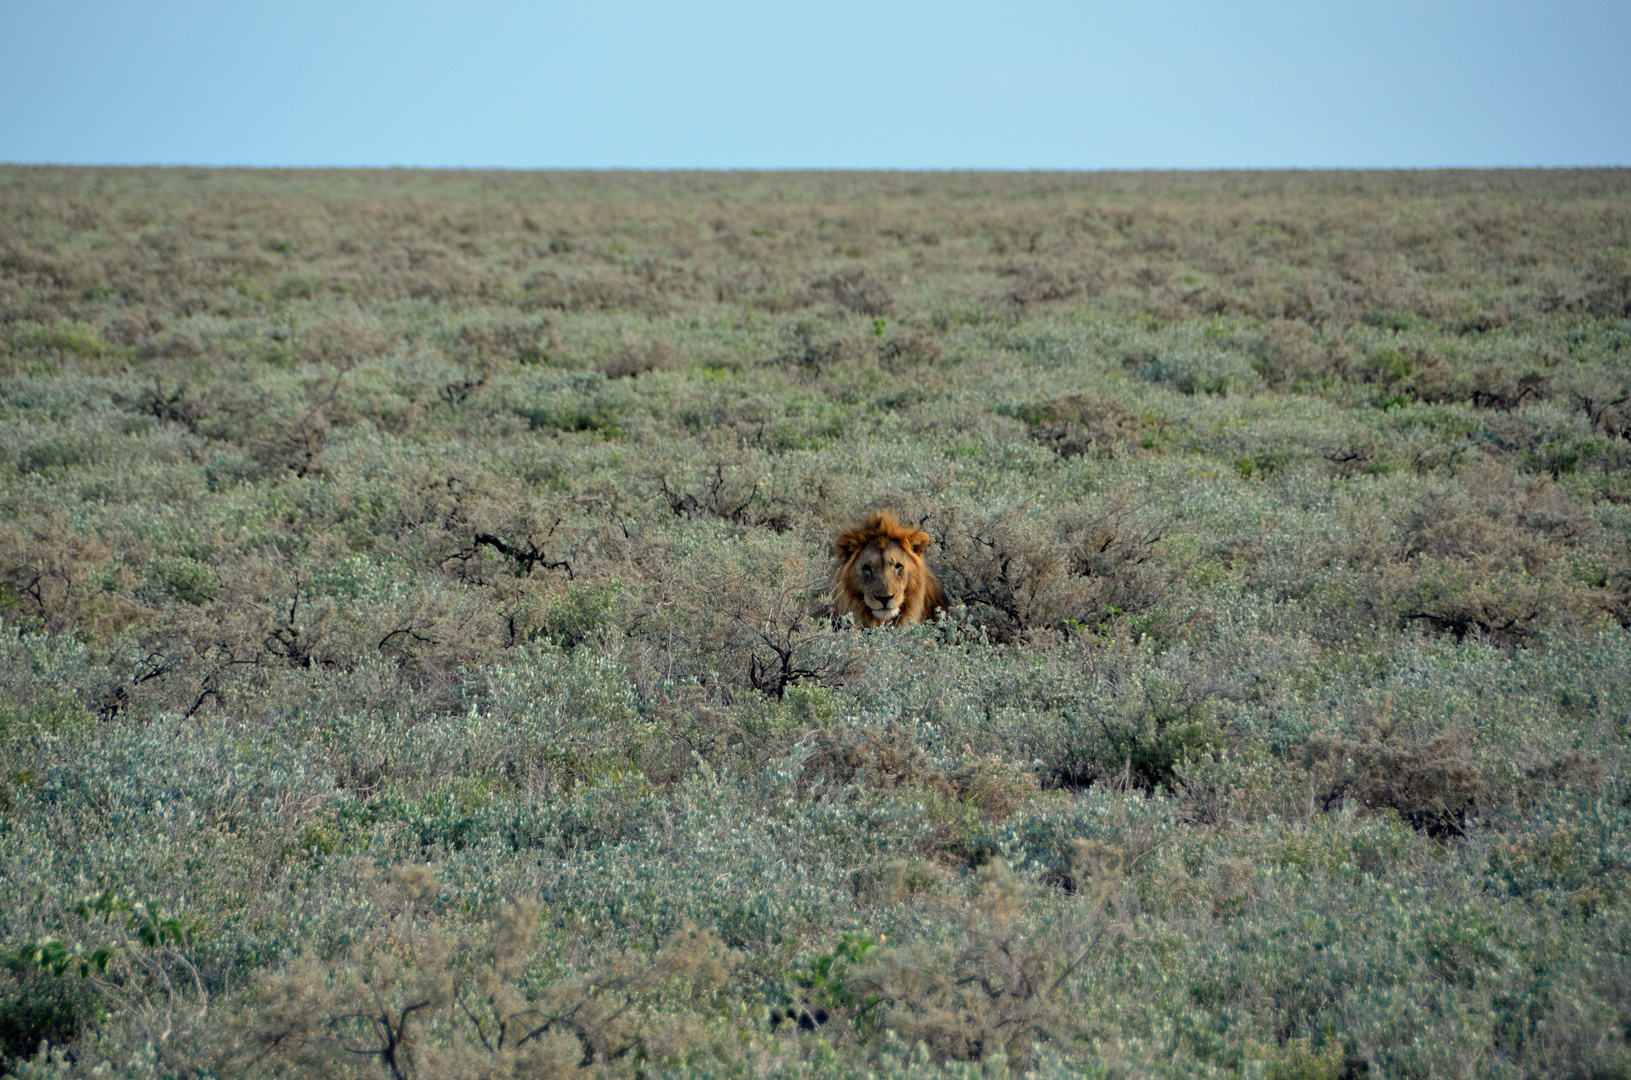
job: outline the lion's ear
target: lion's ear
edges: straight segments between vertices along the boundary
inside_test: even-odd
[[[856,528],[839,533],[834,542],[834,548],[836,553],[841,560],[847,560],[865,546],[866,539],[864,533]]]
[[[934,542],[932,537],[925,531],[919,529],[912,532],[906,539],[906,544],[914,555],[921,556],[928,546]]]

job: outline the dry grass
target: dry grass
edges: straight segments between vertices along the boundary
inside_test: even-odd
[[[1624,319],[1631,297],[1622,175],[1616,171],[1433,173],[890,175],[553,174],[445,175],[216,171],[189,183],[157,170],[10,168],[3,188],[9,319],[48,328],[40,347],[92,357],[100,348],[71,328],[100,321],[111,301],[121,307],[121,335],[169,353],[201,351],[171,325],[235,297],[271,303],[334,296],[361,306],[408,299],[475,304],[512,299],[521,309],[659,311],[700,304],[743,301],[777,313],[834,306],[871,318],[914,305],[931,274],[942,304],[994,301],[1027,311],[1066,303],[1175,318],[1252,316],[1267,325],[1260,352],[1278,378],[1295,378],[1327,367],[1298,323],[1321,330],[1372,321],[1423,319],[1455,332],[1481,333],[1554,312]],[[710,224],[675,211],[710,197],[722,200]]]

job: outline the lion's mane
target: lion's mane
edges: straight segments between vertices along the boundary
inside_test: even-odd
[[[840,562],[833,582],[833,607],[835,616],[852,615],[856,624],[863,627],[898,626],[932,619],[936,611],[947,608],[947,601],[941,586],[923,558],[923,553],[934,540],[925,530],[901,523],[894,514],[886,511],[874,511],[860,522],[840,532],[833,543]],[[869,608],[856,569],[858,557],[870,547],[886,550],[891,542],[898,543],[908,560],[910,568],[904,598],[896,617],[885,622],[875,617]]]

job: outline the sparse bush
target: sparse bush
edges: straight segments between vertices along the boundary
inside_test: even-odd
[[[323,363],[346,368],[383,356],[389,343],[377,322],[361,316],[347,319],[331,319],[320,322],[302,335],[300,359],[307,363]]]
[[[1029,886],[997,862],[982,871],[951,925],[948,940],[925,940],[896,948],[878,950],[852,977],[856,995],[877,1015],[876,1021],[910,1044],[923,1043],[933,1060],[983,1060],[1000,1056],[1019,1068],[1033,1063],[1040,1048],[1050,1042],[1067,1043],[1074,1035],[1074,997],[1086,969],[1102,963],[1116,919],[1114,912],[1115,883],[1109,871],[1099,875],[1096,895],[1083,892],[1077,902],[1058,906],[1029,903]]]
[[[935,843],[948,848],[965,839],[969,827],[980,819],[1006,819],[1036,791],[1034,778],[996,757],[936,761],[918,744],[912,731],[898,722],[889,722],[878,728],[851,725],[827,726],[815,736],[813,749],[803,766],[812,798],[835,798],[853,784],[884,792],[895,792],[922,800],[937,825]]]
[[[618,592],[616,583],[606,587],[579,585],[574,583],[550,606],[537,635],[564,648],[571,649],[588,641],[606,625],[608,615],[615,605]]]
[[[781,526],[776,531],[785,531],[787,522],[784,516],[772,514],[763,501],[760,489],[768,471],[755,454],[728,447],[697,475],[677,476],[669,463],[663,463],[656,478],[658,489],[674,516],[685,518],[711,517],[737,525],[771,524]]]
[[[919,334],[908,333],[889,337],[877,345],[878,357],[886,367],[892,370],[908,370],[919,365],[937,365],[945,360],[945,352],[940,343],[932,337]]]
[[[1486,790],[1475,762],[1467,755],[1465,739],[1446,733],[1426,739],[1402,739],[1383,716],[1353,740],[1331,735],[1315,735],[1303,749],[1301,761],[1313,776],[1314,796],[1324,810],[1351,798],[1370,810],[1392,809],[1414,827],[1436,836],[1461,834],[1466,818],[1475,811]]]
[[[13,353],[48,352],[57,351],[84,358],[100,358],[108,347],[93,327],[60,319],[52,326],[22,324],[11,331],[10,348]]]
[[[1060,271],[1044,266],[1032,266],[1005,267],[1005,274],[1015,279],[1015,285],[1002,296],[1006,302],[1022,309],[1032,306],[1071,299],[1080,295],[1090,287],[1079,272],[1068,270]]]
[[[860,362],[869,352],[864,343],[858,340],[842,338],[822,338],[814,325],[802,322],[792,327],[792,343],[779,357],[780,362],[791,366],[795,371],[812,378],[832,373],[835,368]]]
[[[1224,750],[1227,740],[1208,706],[1208,699],[1216,688],[1152,678],[1145,682],[1141,693],[1129,693],[1108,707],[1092,706],[1065,713],[1065,735],[1053,761],[1048,762],[1051,783],[1069,787],[1084,787],[1094,783],[1108,783],[1122,790],[1176,789],[1179,772],[1189,763],[1206,759]]]
[[[1177,602],[1180,567],[1170,561],[1162,547],[1163,525],[1159,514],[1139,505],[1127,491],[1048,512],[1018,507],[980,520],[956,507],[927,520],[937,544],[936,569],[949,596],[969,609],[969,619],[1003,642],[1100,626],[1119,616],[1145,614]]]
[[[1549,625],[1581,615],[1594,602],[1589,595],[1553,584],[1569,551],[1592,543],[1593,524],[1553,485],[1544,481],[1512,481],[1497,468],[1486,466],[1475,471],[1466,485],[1432,491],[1407,515],[1399,559],[1381,568],[1382,592],[1405,620],[1421,620],[1461,638],[1474,630],[1504,640],[1519,640]]]
[[[1254,336],[1247,347],[1254,368],[1270,387],[1278,389],[1315,381],[1344,373],[1347,366],[1347,357],[1340,345],[1320,342],[1313,329],[1306,322],[1272,318],[1259,334]]]
[[[808,287],[813,295],[835,303],[857,314],[872,317],[889,315],[895,301],[890,290],[880,282],[869,277],[864,269],[856,267],[839,271],[829,276],[813,280]]]
[[[852,664],[852,645],[826,620],[826,566],[790,537],[766,538],[755,532],[744,535],[728,554],[715,551],[707,559],[692,557],[673,569],[662,604],[639,634],[646,648],[659,650],[660,666],[673,673],[753,689],[780,699],[790,685],[802,680],[817,682],[840,679]]]
[[[328,1076],[357,1075],[356,1065],[401,1080],[420,1075],[560,1077],[627,1059],[657,1065],[688,1050],[686,1032],[676,1031],[655,1005],[675,993],[703,999],[717,994],[729,979],[733,959],[711,932],[685,927],[653,955],[623,954],[582,974],[525,993],[521,976],[537,961],[538,908],[526,903],[507,905],[469,943],[459,941],[430,918],[437,885],[427,866],[396,870],[376,901],[379,922],[360,929],[348,954],[328,962],[309,956],[291,968],[261,978],[256,1001],[239,1016],[247,1045],[225,1063],[232,1069]],[[468,968],[457,961],[461,945],[471,953]]]
[[[643,345],[626,342],[608,358],[603,369],[608,379],[635,377],[645,373],[673,368],[678,361],[672,350],[665,342],[655,341]]]
[[[1254,381],[1252,368],[1238,361],[1231,353],[1217,351],[1166,353],[1145,349],[1128,352],[1123,358],[1123,368],[1149,382],[1169,386],[1183,395],[1226,396],[1232,392],[1249,388]]]
[[[612,390],[606,376],[599,372],[577,372],[539,382],[531,395],[512,406],[516,414],[525,419],[531,429],[538,430],[568,432],[590,431],[614,438],[625,433],[631,399]]]
[[[1144,421],[1112,400],[1089,394],[1078,394],[1070,397],[1027,407],[1018,411],[1017,416],[1031,426],[1031,437],[1066,458],[1093,453],[1108,457],[1128,443],[1139,438]],[[1162,426],[1164,420],[1154,420],[1152,426]]]

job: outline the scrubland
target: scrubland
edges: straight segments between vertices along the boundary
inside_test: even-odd
[[[1631,1059],[1631,173],[803,174],[468,173],[74,169],[0,167],[0,1069],[22,1077],[374,1077],[1625,1076]],[[922,523],[954,609],[939,623],[897,632],[834,625],[825,602],[833,531],[875,505]]]

